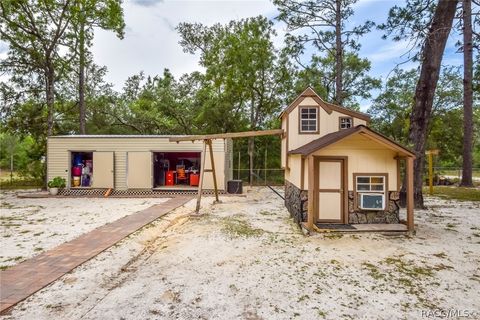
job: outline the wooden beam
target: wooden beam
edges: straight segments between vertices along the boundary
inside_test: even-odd
[[[300,173],[301,171],[300,182],[300,189],[303,190],[305,189],[305,181],[304,183],[305,177],[305,160],[306,160],[302,155],[301,160],[301,166]]]
[[[211,162],[211,166],[212,170],[211,171],[213,176],[214,188],[216,202],[219,202],[218,193],[217,183],[215,167],[214,157],[212,145],[212,141],[210,140],[206,140],[206,144],[208,145],[209,149],[209,153]]]
[[[414,207],[414,189],[413,166],[414,158],[409,156],[406,161],[406,168],[407,182],[406,191],[407,195],[406,199],[407,213],[407,227],[409,231],[414,231],[414,213],[413,215]]]
[[[201,162],[199,182],[198,192],[197,196],[196,211],[195,209],[197,215],[198,214],[200,209],[201,199],[203,186],[204,178],[205,159],[206,157],[206,143],[204,140],[203,147],[203,152]]]
[[[397,181],[396,186],[397,187],[396,191],[399,192],[400,192],[401,186],[401,158],[397,157],[394,157],[395,161],[396,159],[397,172],[396,177]]]
[[[173,137],[169,138],[169,142],[193,141],[200,140],[223,139],[232,138],[236,138],[253,137],[257,136],[276,135],[282,135],[285,131],[282,129],[276,129],[272,130],[250,131],[243,132],[223,133],[218,134],[200,135],[194,135],[177,137]]]
[[[309,155],[307,159],[308,159],[308,178],[309,176],[308,183],[308,207],[307,224],[307,228],[311,233],[314,229],[313,225],[315,220],[315,191],[314,193],[315,185],[315,179],[319,177],[314,176],[314,165],[315,163],[313,155]]]

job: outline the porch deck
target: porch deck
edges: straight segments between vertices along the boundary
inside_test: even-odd
[[[398,232],[400,233],[409,231],[406,225],[401,223],[397,223],[395,224],[356,224],[338,225],[332,226],[334,225],[315,224],[314,230],[321,233],[326,232],[356,233],[363,232]]]

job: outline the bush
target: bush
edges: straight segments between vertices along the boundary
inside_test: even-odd
[[[55,178],[49,181],[48,183],[48,187],[51,188],[64,188],[66,185],[66,181],[64,178],[60,177],[55,177]]]

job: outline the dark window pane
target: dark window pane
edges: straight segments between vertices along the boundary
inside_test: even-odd
[[[370,178],[368,177],[357,177],[357,183],[370,183]]]
[[[371,177],[371,183],[383,183],[383,177]]]
[[[370,186],[367,184],[358,184],[357,186],[357,190],[360,191],[370,191]]]

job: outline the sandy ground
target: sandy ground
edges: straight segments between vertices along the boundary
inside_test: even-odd
[[[304,237],[288,217],[281,200],[267,189],[249,189],[246,197],[224,197],[223,203],[214,205],[204,203],[202,212],[207,214],[199,218],[192,218],[187,215],[194,207],[193,201],[158,220],[119,243],[19,304],[6,319],[320,319],[417,319],[442,310],[457,310],[463,314],[477,312],[471,319],[480,319],[480,203],[458,202],[427,198],[429,209],[416,212],[417,236],[369,234],[344,235],[326,234]]]
[[[0,268],[4,269],[49,249],[56,247],[60,244],[75,238],[98,227],[154,205],[168,200],[167,198],[145,199],[120,199],[90,198],[86,199],[58,198],[45,198],[25,199],[17,198],[14,192],[1,192],[0,197],[1,206],[0,211]]]

